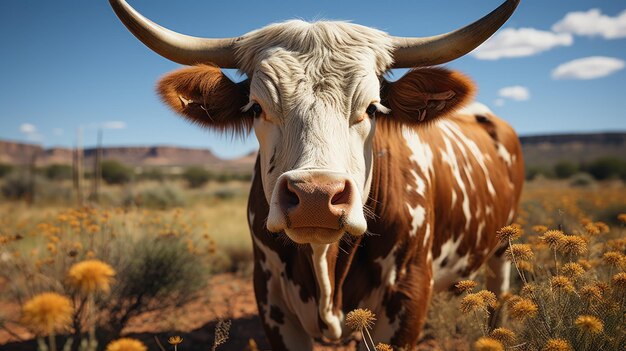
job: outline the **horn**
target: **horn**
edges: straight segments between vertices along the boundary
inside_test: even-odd
[[[212,63],[223,68],[236,68],[235,50],[233,45],[241,38],[223,38],[217,39],[188,36],[172,31],[157,24],[144,17],[134,9],[124,0],[109,0],[110,4],[118,17],[129,30],[134,35],[149,48],[165,58],[184,65],[191,65],[201,63]]]
[[[421,66],[428,66],[442,64],[451,61],[468,53],[477,47],[497,31],[513,13],[521,0],[507,0],[495,10],[473,23],[451,32],[435,36],[419,38],[401,37],[393,37],[394,49],[394,68],[407,68]]]

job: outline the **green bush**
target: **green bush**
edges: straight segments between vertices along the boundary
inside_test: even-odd
[[[176,207],[182,207],[186,204],[186,200],[181,190],[177,187],[171,184],[165,184],[143,189],[137,195],[129,194],[123,201],[125,206],[133,205],[135,206],[156,209],[166,209]]]
[[[626,161],[618,158],[610,157],[603,157],[605,158],[600,158],[592,162],[586,166],[586,171],[593,176],[596,180],[604,180],[612,178],[617,178],[626,179]]]
[[[593,177],[590,175],[586,173],[578,173],[574,175],[571,179],[570,185],[575,186],[583,187],[592,185],[595,181]]]
[[[166,176],[161,169],[155,168],[151,168],[144,171],[138,175],[138,179],[141,180],[153,180],[163,182],[166,178]]]
[[[526,168],[526,180],[533,180],[539,177],[549,178],[553,178],[554,175],[551,169],[541,166],[532,166]]]
[[[41,189],[41,185],[42,179],[39,177],[32,178],[23,174],[13,173],[7,177],[2,185],[1,191],[3,196],[8,199],[15,200],[21,200],[28,199],[33,200],[38,189]]]
[[[132,317],[148,311],[158,310],[162,311],[182,305],[192,299],[200,289],[206,286],[209,274],[208,268],[202,257],[190,251],[184,240],[174,236],[160,236],[156,238],[150,235],[140,237],[135,243],[123,245],[114,264],[117,273],[114,287],[106,300],[101,301],[102,308],[106,310],[108,319],[104,324],[112,329],[117,336]]]
[[[569,178],[578,172],[579,166],[576,164],[572,162],[568,161],[562,161],[555,164],[554,169],[554,173],[557,178],[562,179],[567,179]]]
[[[60,164],[53,164],[45,168],[44,173],[46,177],[51,180],[65,180],[72,179],[73,173],[72,167],[70,165]]]
[[[104,160],[101,165],[102,173],[102,177],[107,183],[112,184],[123,184],[128,183],[132,179],[133,175],[133,170],[127,167],[119,162],[112,160]]]
[[[14,167],[13,166],[8,164],[0,163],[0,178],[2,178],[12,172]]]
[[[189,187],[194,188],[198,188],[204,185],[212,178],[212,174],[208,171],[201,167],[193,166],[188,168],[184,171],[182,175],[188,184]]]

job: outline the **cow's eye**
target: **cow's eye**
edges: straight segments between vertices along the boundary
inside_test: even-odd
[[[256,117],[260,117],[263,111],[261,105],[258,103],[254,103],[250,108],[250,110],[253,114]]]
[[[375,104],[371,104],[367,107],[366,111],[367,115],[372,116],[374,115],[377,110],[377,106],[373,105]]]

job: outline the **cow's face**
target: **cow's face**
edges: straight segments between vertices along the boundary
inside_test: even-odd
[[[224,129],[245,130],[252,126],[259,142],[260,168],[265,198],[270,206],[267,227],[270,232],[285,232],[294,242],[323,244],[336,242],[345,234],[356,236],[363,235],[367,229],[366,214],[368,210],[365,206],[370,192],[373,158],[373,140],[376,118],[393,118],[400,123],[417,124],[446,113],[471,95],[471,86],[464,78],[452,72],[435,69],[414,70],[397,82],[390,83],[381,78],[392,62],[392,42],[386,34],[372,29],[347,23],[327,22],[308,23],[294,21],[267,27],[247,35],[237,48],[240,66],[250,79],[238,85],[227,79],[216,66],[199,66],[183,69],[166,76],[160,83],[159,90],[165,101],[183,115],[202,125]]]

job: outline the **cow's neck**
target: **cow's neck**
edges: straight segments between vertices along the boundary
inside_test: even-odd
[[[388,284],[391,272],[395,281],[403,272],[396,272],[399,265],[405,264],[411,259],[410,248],[412,244],[407,241],[410,224],[406,220],[390,221],[381,219],[393,219],[410,218],[405,205],[406,185],[417,187],[407,167],[408,152],[405,144],[397,141],[401,134],[401,128],[382,122],[377,128],[373,152],[372,184],[369,199],[366,205],[372,213],[368,221],[368,233],[361,237],[344,237],[340,242],[327,245],[295,245],[283,234],[269,233],[264,225],[269,209],[264,196],[260,174],[260,164],[257,158],[249,205],[249,210],[255,212],[251,224],[255,242],[275,252],[280,261],[285,263],[283,277],[299,288],[299,300],[306,304],[313,298],[318,312],[318,324],[323,335],[334,339],[342,334],[340,322],[344,312],[357,308],[376,290]],[[262,250],[255,248],[255,254],[263,256]]]

